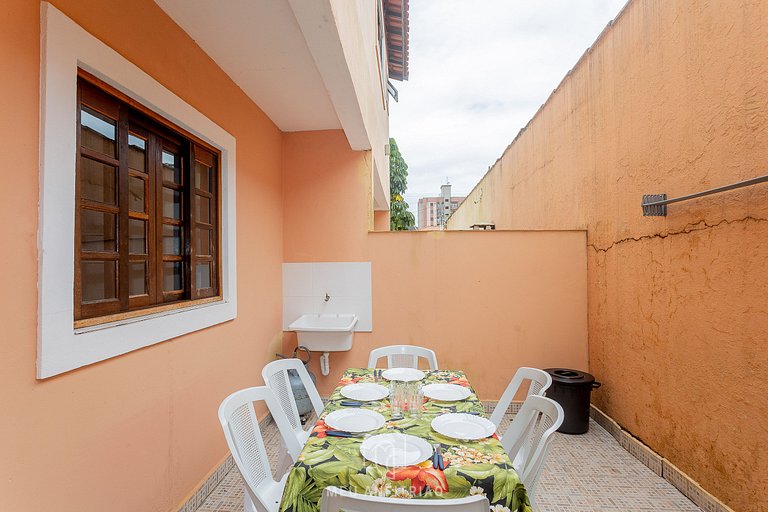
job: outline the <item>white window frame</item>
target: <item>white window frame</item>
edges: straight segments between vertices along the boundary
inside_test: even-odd
[[[41,73],[39,229],[38,328],[37,379],[43,379],[233,319],[237,315],[235,187],[236,167],[236,139],[227,132],[48,3],[41,2]],[[222,189],[221,272],[222,300],[81,329],[74,329],[74,276],[75,166],[78,153],[76,145],[77,83],[78,67],[92,74],[148,108],[215,147],[221,152]]]

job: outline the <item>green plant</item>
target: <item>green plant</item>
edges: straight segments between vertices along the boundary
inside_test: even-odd
[[[400,152],[397,144],[394,138],[390,138],[389,142],[390,146],[390,196],[391,201],[390,206],[390,229],[394,231],[399,230],[407,230],[415,226],[415,219],[412,213],[408,211],[408,206],[403,197],[407,188],[408,167]]]

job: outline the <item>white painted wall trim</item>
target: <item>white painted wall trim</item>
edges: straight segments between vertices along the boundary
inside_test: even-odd
[[[86,31],[49,3],[41,2],[41,75],[39,223],[38,334],[37,377],[43,379],[236,318],[237,313],[235,191],[236,163],[236,139],[140,69]],[[181,127],[219,149],[222,155],[222,301],[167,314],[150,316],[96,330],[74,331],[74,240],[76,137],[76,95],[78,66],[87,71]]]

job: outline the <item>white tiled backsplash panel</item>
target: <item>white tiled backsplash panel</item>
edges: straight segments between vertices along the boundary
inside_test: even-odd
[[[283,263],[283,296],[300,297],[312,297],[312,283],[313,279],[312,274],[313,264],[309,263]]]
[[[288,331],[288,325],[304,314],[357,314],[358,320],[355,332],[372,332],[372,307],[371,262],[333,262],[329,263],[283,263],[283,329]],[[326,293],[331,297],[325,302]]]

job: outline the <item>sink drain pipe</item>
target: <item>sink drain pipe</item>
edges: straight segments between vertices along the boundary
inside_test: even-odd
[[[323,352],[320,358],[320,368],[322,376],[328,376],[330,373],[329,352]]]

